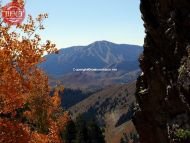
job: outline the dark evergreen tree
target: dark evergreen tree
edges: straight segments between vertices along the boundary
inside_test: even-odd
[[[104,137],[101,130],[94,120],[93,120],[89,122],[87,127],[88,129],[89,143],[105,143]]]
[[[81,117],[83,116],[78,116],[76,119],[76,138],[75,143],[89,143],[88,132],[86,125],[86,121]]]
[[[61,134],[62,139],[66,142],[64,143],[74,143],[74,142],[76,138],[76,128],[75,124],[72,120],[70,121],[69,121],[65,128],[65,129]]]

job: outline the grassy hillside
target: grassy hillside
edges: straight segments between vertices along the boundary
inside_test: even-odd
[[[131,106],[134,104],[135,100],[135,95],[134,97],[135,89],[135,82],[131,83],[132,84],[114,85],[110,86],[88,97],[77,104],[69,108],[69,110],[72,114],[72,116],[74,119],[79,115],[84,115],[88,120],[94,118],[96,118],[100,126],[105,127],[105,137],[108,143],[119,143],[120,139],[123,135],[123,133],[127,133],[136,132],[134,127],[131,121]]]

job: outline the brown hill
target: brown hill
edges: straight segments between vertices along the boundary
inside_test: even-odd
[[[73,118],[81,114],[85,116],[87,119],[96,118],[101,127],[105,127],[105,137],[107,142],[110,143],[119,143],[121,137],[122,137],[123,133],[127,133],[136,132],[134,127],[131,121],[132,111],[132,107],[135,101],[135,95],[134,97],[135,87],[135,82],[129,84],[115,85],[110,86],[105,89],[95,93],[77,104],[69,108],[69,110],[72,114]]]

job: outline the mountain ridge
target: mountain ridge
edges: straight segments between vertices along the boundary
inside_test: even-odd
[[[135,95],[134,97],[135,92],[136,82],[133,82],[129,84],[117,85],[110,85],[110,86],[95,93],[94,93],[83,100],[82,100],[76,104],[68,108],[68,110],[71,114],[73,119],[74,119],[79,115],[81,115],[86,118],[86,120],[96,119],[98,124],[102,127],[105,127],[105,138],[108,143],[119,143],[121,136],[125,133],[129,134],[132,133],[136,133],[136,131],[131,121],[131,119],[133,112],[131,111],[132,107],[135,102]]]
[[[136,78],[139,73],[138,58],[141,53],[143,49],[141,46],[132,45],[126,44],[116,44],[111,42],[105,41],[97,41],[86,46],[75,46],[67,48],[61,49],[59,50],[59,54],[53,55],[53,54],[45,56],[46,61],[39,66],[47,73],[50,78],[51,85],[55,85],[57,80],[61,81],[61,83],[70,88],[75,87],[80,89],[80,84],[85,84],[85,87],[92,86],[94,87],[99,86],[104,86],[103,81],[105,81],[105,86],[112,84],[119,83],[128,82],[136,79]],[[84,68],[100,69],[105,68],[110,69],[114,68],[118,71],[106,72],[101,72],[103,71],[95,72],[77,72],[72,69],[86,69]],[[124,78],[127,81],[123,81],[120,77],[126,75]]]

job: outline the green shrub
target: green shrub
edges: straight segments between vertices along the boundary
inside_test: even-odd
[[[190,130],[180,129],[178,129],[175,134],[177,138],[184,140],[190,139]]]

